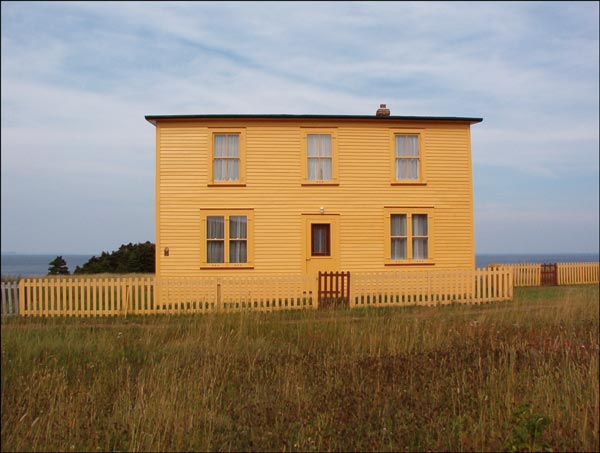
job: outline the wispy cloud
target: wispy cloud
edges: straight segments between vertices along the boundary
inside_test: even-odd
[[[474,168],[495,168],[498,186],[517,175],[530,174],[547,181],[549,191],[557,190],[557,182],[583,178],[586,191],[598,190],[598,109],[599,103],[598,2],[517,3],[325,2],[192,2],[172,3],[104,2],[28,3],[6,2],[2,3],[2,238],[18,249],[39,249],[48,242],[25,238],[14,225],[29,215],[22,203],[23,192],[61,180],[65,191],[81,193],[81,183],[95,179],[109,181],[108,193],[133,194],[150,206],[141,216],[128,214],[126,196],[111,198],[107,206],[124,214],[123,221],[140,240],[153,239],[152,210],[154,154],[154,129],[143,120],[145,114],[226,113],[316,113],[371,114],[380,102],[387,102],[394,114],[417,115],[484,116],[484,122],[472,127]],[[58,234],[52,247],[69,251],[106,249],[118,245],[110,235],[94,241],[82,236],[76,246]],[[71,206],[54,208],[74,226],[78,220]]]

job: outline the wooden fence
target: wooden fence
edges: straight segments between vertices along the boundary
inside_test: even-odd
[[[316,275],[286,275],[280,276],[181,278],[156,279],[152,276],[136,277],[95,277],[27,278],[19,282],[19,314],[23,316],[100,316],[201,313],[243,311],[264,311],[314,309],[318,307],[318,284]],[[452,303],[478,303],[512,299],[512,268],[496,268],[492,269],[434,271],[408,271],[377,273],[352,273],[352,286],[350,296],[350,306],[414,305],[428,305]]]
[[[224,312],[241,311],[268,311],[309,309],[316,308],[317,304],[315,285],[315,277],[310,275],[282,275],[276,276],[229,277],[184,278],[166,278],[157,280],[156,284],[159,300],[152,313],[204,313],[216,311]]]
[[[19,293],[18,289],[19,287],[19,283],[15,281],[13,282],[1,282],[1,316],[17,316],[19,313],[19,298],[18,300]]]
[[[477,303],[510,300],[513,296],[513,277],[511,268],[498,267],[487,269],[436,271],[409,271],[370,273],[352,273],[352,280],[351,307],[368,306],[417,305],[432,305],[456,303]]]
[[[599,283],[599,272],[600,262],[582,262],[580,263],[557,263],[558,281],[559,285],[590,284]]]
[[[100,316],[224,312],[247,310],[263,311],[313,309],[319,306],[317,276],[285,275],[277,276],[183,278],[156,280],[154,276],[122,277],[69,277],[27,278],[17,282],[3,282],[1,293],[2,316]],[[432,270],[367,273],[353,272],[349,307],[399,305],[430,305],[456,303],[480,303],[512,299],[514,286],[537,286],[541,284],[541,264],[498,264],[475,270]],[[557,281],[558,285],[595,284],[599,282],[599,262],[584,263],[557,263]]]
[[[557,285],[590,284],[599,283],[599,262],[582,262],[580,263],[557,263]],[[541,273],[542,264],[538,263],[523,263],[521,264],[495,264],[488,266],[488,268],[505,267],[509,267],[513,269],[513,285],[516,287],[533,286],[539,286],[542,284]]]
[[[513,283],[515,287],[534,286],[540,286],[541,282],[541,264],[510,264],[508,265],[499,265],[502,266],[510,266],[513,270]]]
[[[155,284],[154,276],[129,278],[115,277],[100,277],[28,278],[22,279],[19,284],[20,295],[19,304],[19,313],[24,316],[110,316],[132,314],[143,314],[155,312],[154,288]]]
[[[291,275],[292,276],[179,278],[159,279],[152,277],[120,278],[67,277],[61,278],[30,278],[21,280],[19,310],[22,316],[103,316],[161,314],[207,313],[216,311],[225,312],[247,310],[270,311],[315,308],[316,304],[311,276]]]

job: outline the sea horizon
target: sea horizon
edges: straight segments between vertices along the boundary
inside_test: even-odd
[[[92,256],[100,256],[102,252],[95,254],[63,254],[23,253],[1,252],[1,277],[16,277],[39,276],[47,275],[50,261],[61,255],[66,262],[69,272],[73,273],[76,267],[85,264]],[[599,261],[599,252],[588,252],[584,253],[476,253],[476,268],[483,268],[490,264],[515,263],[538,263],[561,262],[594,262]]]
[[[35,254],[33,253],[29,254],[9,253],[1,252],[1,269],[0,273],[2,277],[17,277],[40,276],[47,275],[50,261],[52,261],[58,256],[62,256],[66,262],[69,272],[72,274],[76,267],[84,264],[93,256],[98,256],[101,254]]]

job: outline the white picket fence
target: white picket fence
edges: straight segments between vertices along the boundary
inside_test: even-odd
[[[352,274],[351,307],[372,306],[440,305],[455,303],[472,303],[476,304],[508,300],[513,299],[513,278],[512,269],[507,267],[497,267],[488,269],[461,270],[378,272]]]
[[[15,281],[16,282],[1,282],[1,316],[18,316],[19,312],[19,283]]]
[[[558,285],[598,284],[599,280],[599,262],[574,262],[572,263],[557,263],[557,277],[556,281]],[[502,264],[492,264],[487,267],[508,267],[513,269],[513,280],[514,287],[539,286],[543,284],[541,279],[542,269],[542,263],[529,263],[507,264]]]
[[[148,275],[128,277],[80,276],[25,278],[18,283],[3,283],[3,314],[25,316],[103,316],[198,313],[244,311],[267,311],[315,309],[319,307],[317,275],[295,275],[236,277],[168,278],[158,279]],[[511,268],[435,271],[434,270],[366,273],[351,273],[348,305],[352,307],[398,305],[434,305],[452,303],[483,303],[512,299],[513,277]]]

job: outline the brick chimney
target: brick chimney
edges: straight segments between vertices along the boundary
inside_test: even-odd
[[[387,107],[386,109],[386,104],[380,104],[380,108],[376,111],[376,116],[379,117],[383,117],[390,116],[390,111]]]

